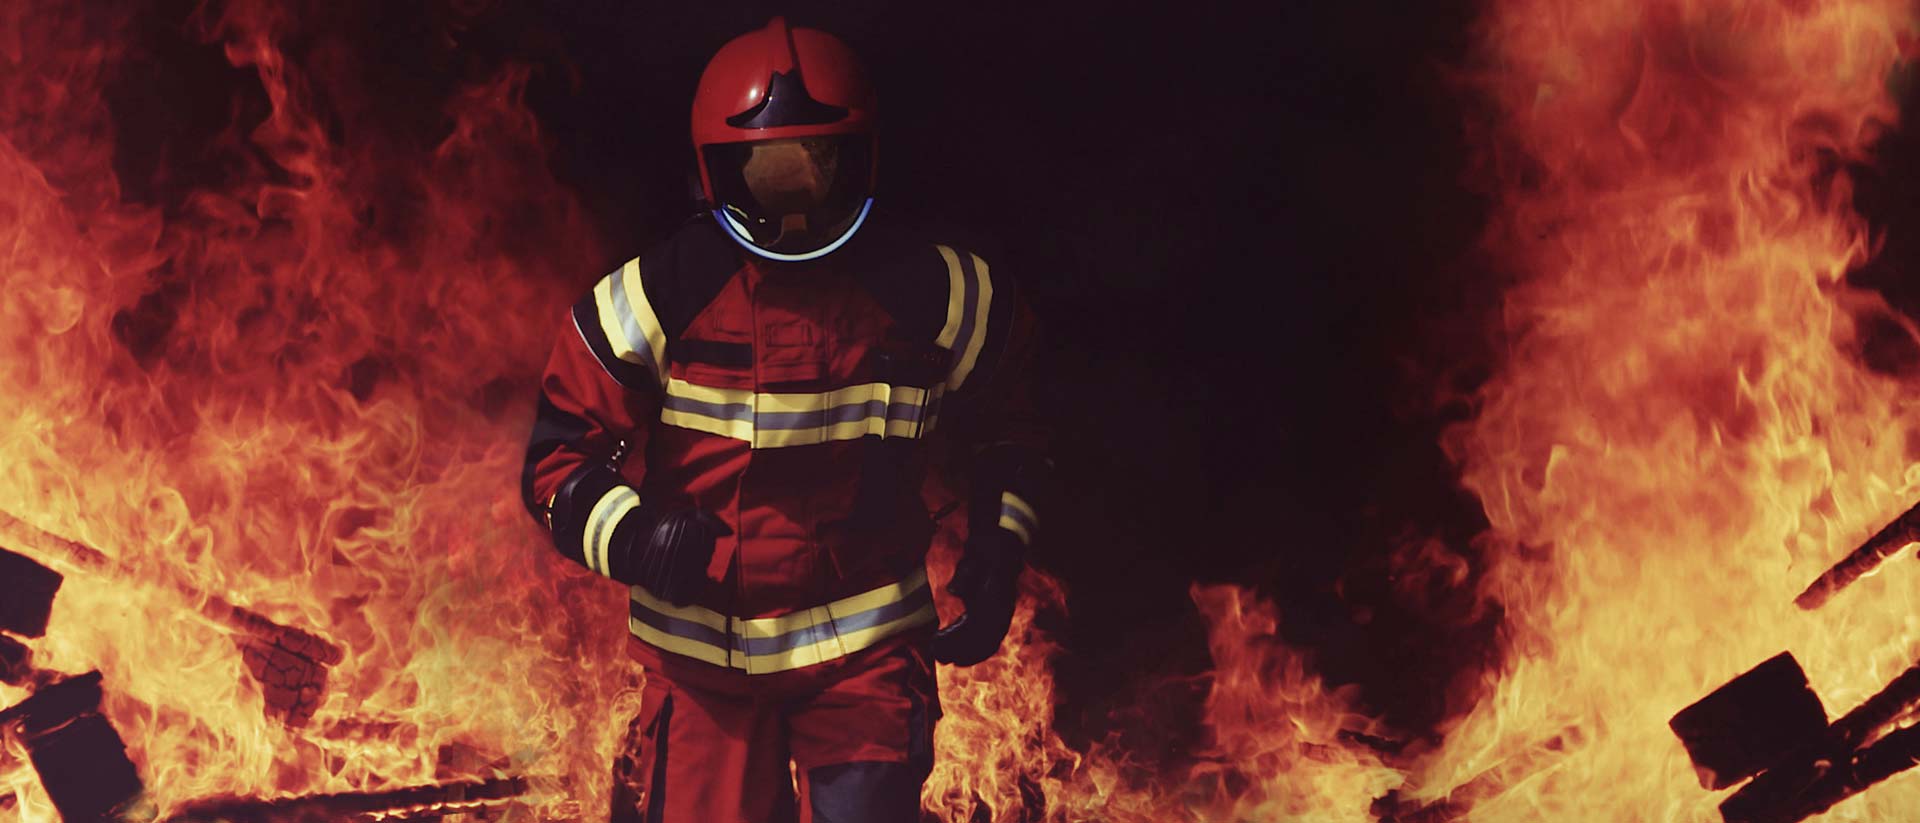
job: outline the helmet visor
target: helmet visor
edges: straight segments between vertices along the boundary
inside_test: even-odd
[[[719,217],[727,222],[736,236],[760,249],[779,255],[807,255],[829,248],[853,231],[871,193],[872,142],[869,134],[854,134],[706,145],[702,150]]]

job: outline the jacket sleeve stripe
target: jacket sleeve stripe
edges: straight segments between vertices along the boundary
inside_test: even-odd
[[[584,532],[583,551],[587,566],[592,570],[604,576],[611,576],[609,561],[609,549],[616,527],[627,514],[638,507],[638,494],[629,486],[617,486],[602,496],[590,512],[588,529]]]
[[[997,525],[1015,534],[1023,544],[1031,545],[1033,532],[1037,530],[1038,517],[1030,506],[1023,499],[1011,492],[1003,492],[1001,498],[1001,510]]]
[[[975,255],[969,254],[973,277],[969,279],[968,299],[973,303],[966,317],[964,341],[965,349],[955,369],[951,387],[957,389],[963,384],[974,368],[986,336],[987,318],[993,295],[993,289],[986,262]]]

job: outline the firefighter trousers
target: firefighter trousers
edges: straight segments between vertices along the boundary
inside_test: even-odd
[[[613,823],[911,823],[920,819],[920,789],[932,767],[932,736],[940,711],[926,635],[915,631],[842,659],[775,675],[648,671],[642,709],[629,726],[625,750],[615,764]]]

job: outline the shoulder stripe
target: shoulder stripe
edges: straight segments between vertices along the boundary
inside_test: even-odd
[[[952,355],[952,364],[946,386],[950,389],[960,389],[974,368],[986,338],[987,317],[992,301],[993,290],[986,263],[977,256],[969,253],[963,258],[951,247],[939,244],[937,248],[948,269],[949,295],[946,323],[934,342]]]
[[[641,366],[617,358],[600,322],[600,314],[594,294],[588,294],[576,303],[570,313],[576,332],[595,360],[616,383],[632,391],[658,391],[657,382],[652,373]]]
[[[614,356],[623,361],[644,367],[663,385],[666,373],[666,336],[642,286],[639,259],[628,260],[618,271],[605,276],[595,287],[594,294],[601,327],[611,346]]]
[[[936,247],[946,265],[949,284],[949,297],[945,323],[935,341],[939,347],[951,350],[959,334],[967,304],[964,298],[965,290],[965,276],[962,271],[960,262],[954,250],[944,244]]]

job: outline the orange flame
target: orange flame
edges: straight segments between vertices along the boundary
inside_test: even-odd
[[[107,565],[69,570],[47,637],[33,643],[37,667],[105,674],[105,713],[129,744],[159,816],[197,798],[361,791],[505,772],[536,777],[540,818],[597,818],[608,802],[610,763],[642,678],[621,656],[620,593],[545,552],[513,489],[531,386],[562,308],[601,261],[576,203],[544,170],[540,133],[519,99],[526,73],[511,68],[449,97],[430,140],[354,108],[379,81],[340,70],[324,34],[290,57],[288,35],[310,22],[285,5],[239,0],[198,15],[196,31],[257,79],[264,110],[218,140],[226,176],[170,201],[142,203],[121,193],[108,88],[141,65],[122,16],[31,1],[0,7],[0,397],[0,509],[103,550]],[[1915,20],[1905,2],[1494,0],[1477,29],[1486,70],[1471,78],[1497,105],[1482,158],[1502,193],[1485,242],[1516,278],[1504,304],[1508,358],[1447,444],[1488,512],[1486,595],[1505,604],[1513,647],[1479,703],[1435,744],[1392,759],[1351,739],[1376,730],[1350,690],[1325,687],[1303,653],[1279,642],[1277,610],[1232,587],[1195,587],[1192,597],[1211,626],[1205,745],[1191,753],[1074,750],[1054,731],[1051,663],[1061,649],[1033,620],[1065,602],[1059,582],[1034,572],[1004,653],[975,669],[942,669],[945,713],[925,805],[943,821],[1371,820],[1377,796],[1470,805],[1475,820],[1712,820],[1718,797],[1701,790],[1665,719],[1721,682],[1785,647],[1804,661],[1829,707],[1851,706],[1920,654],[1903,563],[1808,615],[1790,603],[1814,573],[1920,494],[1920,468],[1906,442],[1915,388],[1860,365],[1854,318],[1892,310],[1842,279],[1872,248],[1841,164],[1859,160],[1896,115],[1887,86]],[[308,724],[280,723],[229,626],[202,620],[201,591],[347,648]],[[1831,820],[1895,820],[1920,800],[1920,783],[1899,778],[1835,809]],[[0,812],[36,823],[56,817],[29,770],[0,771]],[[25,694],[0,686],[0,706]]]
[[[1,508],[109,554],[110,569],[71,569],[34,665],[63,672],[102,670],[109,695],[102,710],[130,745],[157,815],[195,798],[375,790],[454,777],[436,753],[466,745],[491,754],[465,774],[489,777],[497,766],[550,781],[540,807],[566,817],[607,797],[610,755],[637,685],[620,654],[619,596],[543,555],[515,488],[527,393],[578,274],[596,266],[580,210],[544,169],[538,131],[518,99],[526,74],[510,69],[447,100],[443,133],[423,143],[386,131],[350,107],[366,78],[316,76],[281,50],[297,14],[281,4],[239,2],[202,13],[195,26],[265,91],[264,116],[216,146],[239,163],[225,180],[158,206],[124,199],[113,171],[115,121],[105,102],[108,86],[141,69],[120,13],[24,2],[0,10],[0,248],[0,300]],[[183,592],[212,592],[285,625],[314,630],[347,649],[308,728],[292,730],[270,716],[229,629],[200,620]],[[24,820],[53,818],[29,770],[5,777]]]
[[[1871,250],[1842,163],[1858,161],[1896,116],[1888,86],[1916,11],[1906,2],[1506,2],[1491,4],[1478,31],[1487,67],[1477,80],[1497,105],[1497,124],[1484,156],[1502,191],[1486,243],[1518,278],[1504,300],[1507,363],[1480,394],[1477,418],[1449,433],[1448,445],[1489,516],[1487,590],[1507,606],[1513,658],[1488,695],[1409,776],[1408,795],[1432,800],[1565,730],[1570,741],[1473,803],[1473,820],[1717,820],[1718,795],[1703,792],[1666,718],[1728,679],[1786,647],[1807,664],[1815,689],[1839,712],[1876,690],[1918,653],[1910,589],[1884,580],[1858,586],[1817,614],[1798,612],[1792,598],[1826,565],[1920,495],[1920,466],[1899,436],[1915,413],[1912,388],[1866,368],[1855,355],[1855,316],[1887,307],[1842,280]],[[1920,784],[1904,778],[1836,808],[1832,820],[1891,820],[1910,813]],[[1904,563],[1885,577],[1914,574]]]

